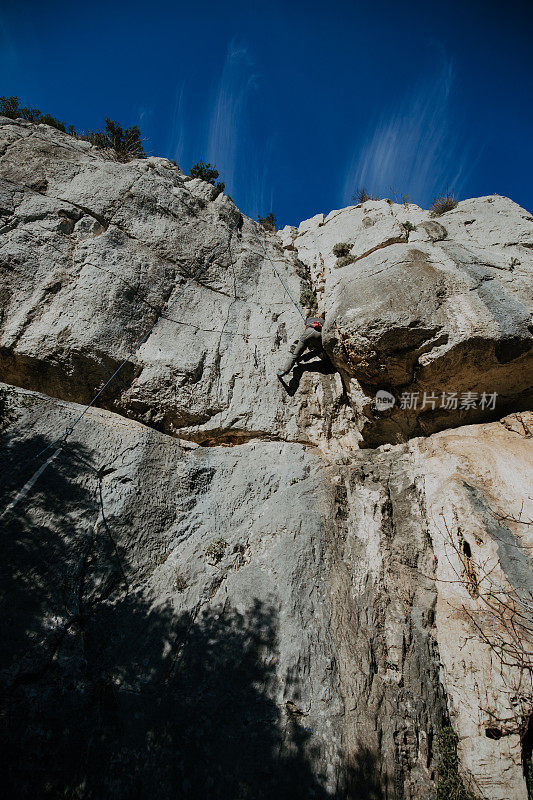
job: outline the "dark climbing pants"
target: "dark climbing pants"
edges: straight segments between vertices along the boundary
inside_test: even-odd
[[[282,370],[286,373],[290,372],[295,365],[302,357],[306,350],[315,351],[317,356],[323,356],[322,341],[322,336],[320,331],[311,327],[306,329],[304,333],[300,338],[297,343],[292,354]]]

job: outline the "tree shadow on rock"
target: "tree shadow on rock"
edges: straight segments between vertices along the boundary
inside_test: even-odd
[[[311,735],[276,702],[281,687],[276,672],[278,618],[274,608],[257,600],[247,611],[238,611],[226,602],[213,609],[206,598],[191,609],[177,613],[171,602],[159,603],[136,579],[128,561],[127,542],[113,541],[113,531],[102,506],[99,469],[88,446],[69,443],[38,478],[29,493],[2,518],[1,561],[3,600],[0,634],[3,642],[1,743],[9,765],[2,778],[6,796],[104,800],[206,798],[225,800],[287,798],[327,798],[323,776],[317,774],[318,752],[312,748]],[[10,447],[2,463],[15,464],[46,446],[46,438],[35,437]],[[0,514],[37,465],[33,465],[4,486]]]
[[[326,355],[317,360],[316,356],[316,352],[305,353],[298,365],[293,368],[291,379],[288,383],[282,382],[289,396],[293,397],[299,388],[302,377],[306,372],[313,373],[318,373],[324,375],[331,375],[338,371]]]
[[[378,758],[369,748],[361,745],[357,751],[346,758],[344,768],[344,776],[342,796],[355,800],[386,800],[378,767]]]

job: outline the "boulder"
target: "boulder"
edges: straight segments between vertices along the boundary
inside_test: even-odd
[[[459,425],[497,418],[510,411],[530,408],[533,398],[533,328],[531,318],[533,267],[533,217],[506,197],[492,196],[465,201],[436,220],[414,205],[400,205],[384,201],[372,201],[333,213],[321,226],[300,226],[301,235],[293,241],[299,257],[311,270],[325,303],[327,317],[323,340],[347,387],[351,381],[354,410],[359,411],[362,440],[370,447]],[[372,401],[381,388],[395,397],[395,406],[382,413]],[[332,252],[345,244],[341,258]]]

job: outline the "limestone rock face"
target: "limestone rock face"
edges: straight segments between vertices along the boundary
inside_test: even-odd
[[[508,411],[530,408],[533,396],[533,328],[531,312],[533,296],[533,217],[507,198],[495,196],[464,201],[436,220],[415,205],[373,201],[331,213],[324,219],[317,216],[302,224],[290,243],[300,259],[310,267],[328,314],[324,340],[346,382],[356,379],[353,401],[367,419],[361,421],[363,440],[371,446],[458,425],[497,418]],[[391,392],[397,403],[385,416],[372,409],[371,401],[379,388]],[[477,408],[460,406],[466,392],[476,393]],[[333,249],[344,244],[344,255],[337,259]],[[417,408],[412,407],[410,395],[416,395]],[[496,408],[490,397],[497,393]]]
[[[507,198],[468,200],[436,220],[420,209],[375,201],[334,212],[271,235],[247,218],[227,242],[240,214],[229,198],[160,157],[120,164],[91,146],[43,125],[0,119],[0,383],[2,569],[2,744],[10,765],[6,780],[10,796],[110,798],[345,798],[349,800],[429,800],[465,786],[485,800],[528,800],[525,778],[533,740],[531,558],[533,543],[533,415],[531,411],[531,218]],[[328,317],[323,341],[334,365],[314,360],[297,368],[285,388],[274,378],[302,324],[265,254],[265,249],[294,295],[311,286]],[[498,392],[495,409],[400,409],[403,392]],[[145,335],[150,334],[66,438],[56,442]],[[390,409],[371,403],[378,388],[397,400]],[[211,257],[206,271],[186,289],[189,278]],[[445,746],[458,753],[443,765]]]
[[[159,317],[173,303],[188,281],[215,251],[213,263],[136,352],[135,365],[127,365],[101,399],[101,404],[172,434],[202,442],[246,441],[251,435],[296,440],[306,438],[312,411],[301,398],[289,400],[281,387],[265,390],[286,357],[288,342],[300,335],[301,319],[263,253],[260,241],[275,259],[293,293],[299,298],[301,282],[292,259],[284,258],[277,237],[246,220],[241,234],[235,231],[228,249],[228,236],[240,215],[231,201],[202,180],[186,180],[180,170],[164,159],[137,160],[126,164],[105,160],[91,147],[49,127],[9,121],[1,127],[5,153],[0,159],[0,191],[5,211],[1,248],[3,313],[0,346],[0,366],[5,381],[78,402],[88,402]]]

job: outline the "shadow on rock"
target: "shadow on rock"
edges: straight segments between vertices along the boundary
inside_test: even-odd
[[[281,381],[289,396],[293,397],[299,388],[302,377],[306,372],[313,373],[318,373],[324,375],[331,375],[338,371],[328,358],[324,357],[319,360],[316,359],[316,353],[312,352],[309,354],[305,354],[307,358],[304,356],[300,362],[295,366],[292,372],[292,376],[289,382]]]
[[[355,800],[385,800],[385,795],[382,788],[379,774],[377,756],[368,748],[362,745],[357,752],[346,759],[344,780],[345,786],[341,796]]]
[[[171,602],[158,604],[135,578],[126,542],[113,541],[113,521],[105,518],[100,489],[101,475],[88,448],[70,442],[42,473],[29,492],[3,518],[1,561],[3,598],[0,633],[3,643],[2,672],[2,745],[9,768],[2,775],[5,795],[21,797],[110,799],[241,798],[328,798],[323,779],[310,766],[318,761],[311,734],[276,701],[281,687],[276,673],[278,620],[276,609],[258,601],[243,614],[226,604],[213,608],[206,601],[178,614]],[[4,466],[19,463],[48,443],[40,437],[9,445],[2,458]],[[9,492],[4,485],[2,511],[35,469],[35,464],[14,478]]]

